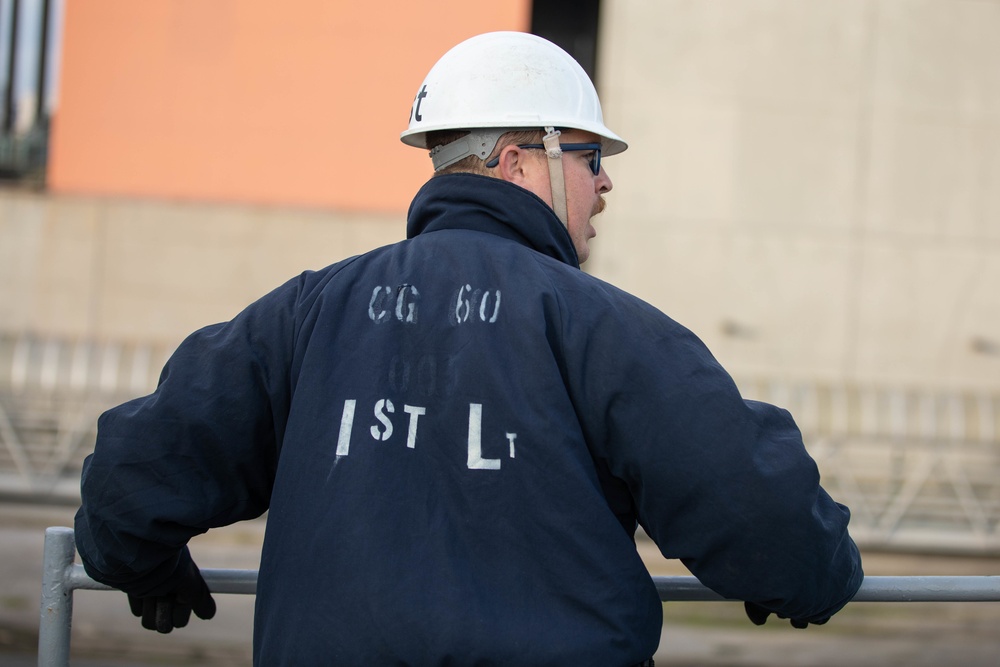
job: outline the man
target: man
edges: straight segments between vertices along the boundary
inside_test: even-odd
[[[256,601],[254,653],[258,665],[647,665],[658,644],[662,623],[661,602],[633,544],[640,523],[668,558],[681,559],[702,582],[726,597],[746,601],[748,615],[759,625],[772,611],[799,626],[824,622],[851,599],[863,579],[858,552],[847,531],[849,511],[830,499],[787,411],[742,399],[730,378],[694,335],[649,305],[579,270],[595,231],[591,223],[612,186],[601,158],[626,150],[626,143],[604,126],[597,94],[583,70],[564,51],[537,36],[493,32],[470,39],[443,56],[418,89],[403,142],[430,150],[437,174],[417,194],[408,213],[407,240],[300,276],[250,306],[230,322],[208,327],[190,336],[168,362],[156,393],[111,410],[100,419],[97,448],[85,465],[75,535],[90,576],[126,591],[144,626],[164,631],[214,613],[214,604],[185,546],[196,533],[268,512]]]

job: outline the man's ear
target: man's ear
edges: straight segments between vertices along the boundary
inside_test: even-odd
[[[527,152],[515,145],[511,144],[504,147],[499,154],[499,161],[496,168],[498,177],[506,181],[519,185],[524,186],[527,179],[527,171],[532,166],[527,163]]]

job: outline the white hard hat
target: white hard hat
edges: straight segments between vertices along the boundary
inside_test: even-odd
[[[560,47],[536,35],[516,32],[493,32],[472,37],[449,50],[430,70],[414,98],[408,129],[401,134],[402,143],[427,149],[426,134],[433,131],[490,129],[501,130],[553,127],[588,131],[601,137],[603,155],[614,155],[627,149],[627,143],[605,126],[600,102],[592,82],[577,61]],[[480,142],[460,157],[450,156],[449,163],[470,154],[476,154],[485,159],[492,151],[501,132],[486,132],[488,149]]]

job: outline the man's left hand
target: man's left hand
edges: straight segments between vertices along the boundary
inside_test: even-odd
[[[750,620],[756,625],[764,625],[768,617],[772,612],[757,604],[748,601],[744,603],[746,613]],[[811,623],[815,625],[821,625],[826,623],[829,619],[823,619],[819,621],[807,621],[799,619],[788,619],[788,617],[775,613],[778,618],[790,620],[791,625],[795,628],[800,629],[805,629]]]

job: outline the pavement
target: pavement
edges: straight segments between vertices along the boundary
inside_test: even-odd
[[[763,627],[752,626],[743,613],[742,604],[729,602],[666,603],[665,622],[656,662],[657,666],[765,666],[927,667],[948,664],[972,667],[1000,665],[1000,602],[932,603],[852,603],[826,625],[797,630],[773,618]],[[74,593],[71,664],[75,667],[145,667],[179,664],[188,667],[223,667],[251,665],[253,597],[246,595],[217,595],[218,613],[210,622],[194,618],[188,627],[165,636],[141,629],[121,593],[79,590]],[[43,537],[45,526],[72,526],[73,507],[0,502],[0,667],[24,667],[36,664]],[[265,521],[257,520],[214,531],[193,541],[190,549],[201,567],[256,569]],[[870,575],[1000,575],[1000,558],[975,558],[865,553],[865,571]],[[639,550],[653,575],[688,574],[680,564],[663,559],[649,540],[639,540]]]

